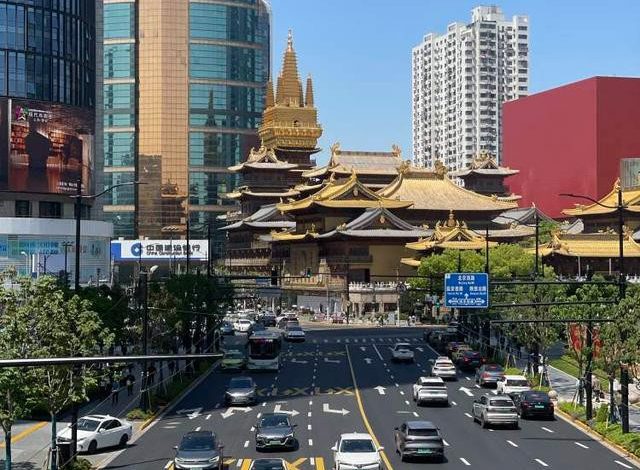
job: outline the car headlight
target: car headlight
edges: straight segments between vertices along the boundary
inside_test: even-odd
[[[214,463],[218,461],[219,460],[219,456],[216,456],[209,459],[210,464],[211,463]]]
[[[288,438],[292,438],[294,437],[294,433],[292,430],[292,432],[286,435],[285,437]]]

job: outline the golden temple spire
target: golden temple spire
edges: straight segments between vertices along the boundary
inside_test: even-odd
[[[314,97],[312,79],[311,75],[310,73],[307,77],[306,83],[305,98],[305,106],[309,107],[313,107],[314,105]]]
[[[287,47],[284,55],[283,64],[280,75],[277,82],[277,88],[276,103],[289,106],[302,106],[302,88],[298,73],[297,60],[293,45],[292,33],[289,31]]]
[[[274,92],[273,87],[273,83],[270,79],[266,85],[265,107],[266,108],[268,108],[274,106],[275,102]]]

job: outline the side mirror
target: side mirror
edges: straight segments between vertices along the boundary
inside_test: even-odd
[[[331,451],[336,452],[337,452],[338,448],[337,445],[334,445],[331,449]]]
[[[173,445],[173,449],[177,451],[178,450],[178,446],[176,444],[174,447]]]
[[[381,446],[377,448],[378,452],[380,452],[384,450],[384,448],[385,447]]]

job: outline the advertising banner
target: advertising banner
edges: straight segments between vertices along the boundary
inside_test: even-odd
[[[570,346],[577,352],[581,352],[584,347],[586,347],[586,325],[576,323],[572,323],[568,326]],[[593,356],[598,357],[600,353],[602,345],[598,327],[592,327]]]
[[[179,260],[186,259],[187,255],[187,240],[115,240],[111,242],[111,247],[112,259],[116,261],[131,260],[131,261],[144,260]],[[190,240],[189,247],[190,259],[195,260],[208,260],[208,240]]]
[[[90,110],[52,103],[29,100],[4,99],[0,105],[0,190],[64,194],[75,193],[78,179],[81,179],[83,194],[91,193],[93,165],[94,137],[94,116]]]

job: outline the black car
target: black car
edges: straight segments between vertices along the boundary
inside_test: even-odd
[[[524,419],[526,418],[539,417],[549,419],[554,419],[554,405],[546,392],[532,390],[513,395],[513,400],[517,411],[520,417]]]
[[[432,422],[426,421],[408,421],[395,428],[395,442],[396,450],[400,455],[402,461],[410,457],[415,457],[432,458],[440,461],[444,461],[444,442],[439,430]]]
[[[482,365],[485,361],[485,359],[480,352],[474,351],[465,351],[459,356],[459,360],[457,362],[460,369],[465,370],[474,370]]]
[[[276,316],[273,314],[265,314],[262,318],[262,324],[266,327],[275,327],[276,325]]]
[[[215,434],[210,431],[193,431],[188,433],[183,437],[179,446],[175,447],[176,453],[174,460],[174,465],[176,469],[189,469],[193,468],[206,469],[215,469],[222,470],[223,464],[222,445],[218,442]]]
[[[423,330],[423,340],[429,344],[432,345],[436,335],[444,332],[444,330],[430,328]]]

